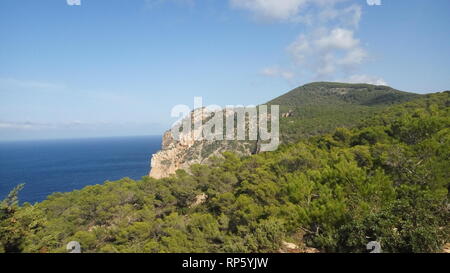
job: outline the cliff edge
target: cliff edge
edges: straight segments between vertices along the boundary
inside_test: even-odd
[[[193,128],[189,133],[180,132],[179,136],[175,140],[171,130],[166,131],[163,136],[162,143],[162,149],[151,157],[151,168],[149,176],[157,179],[167,177],[179,170],[184,170],[189,171],[189,167],[194,164],[207,164],[212,157],[221,157],[223,152],[228,151],[232,151],[240,155],[250,155],[255,153],[256,141],[218,140],[195,140],[194,136],[202,133],[205,127],[201,126],[197,128]],[[202,111],[193,110],[190,116],[192,120],[201,119],[202,123],[214,116],[214,112],[210,112],[203,108]]]

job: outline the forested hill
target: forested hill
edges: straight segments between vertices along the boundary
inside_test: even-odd
[[[42,203],[18,207],[16,190],[0,204],[0,251],[19,252],[64,252],[66,244],[73,240],[80,242],[84,252],[276,252],[280,251],[303,252],[312,247],[322,252],[365,252],[368,241],[379,241],[384,252],[440,252],[445,244],[450,242],[449,210],[450,130],[450,91],[420,97],[406,103],[392,106],[351,129],[337,128],[331,132],[280,147],[277,151],[242,157],[229,152],[209,166],[193,165],[190,174],[182,170],[167,178],[157,179],[146,177],[139,182],[128,179],[87,187],[82,190],[51,195]],[[369,98],[360,101],[373,101]]]
[[[324,82],[316,82],[299,87],[269,102],[268,105],[280,105],[281,113],[284,113],[281,119],[281,129],[282,141],[285,143],[291,143],[299,140],[303,138],[321,134],[328,133],[338,127],[351,127],[359,123],[364,119],[373,115],[394,104],[406,102],[412,99],[420,97],[418,94],[399,91],[387,86],[380,86],[365,84],[355,84]]]
[[[294,89],[285,94],[270,101],[268,104],[275,104],[287,106],[301,107],[311,105],[345,105],[352,104],[368,106],[384,105],[389,105],[404,102],[421,95],[400,91],[387,86],[381,86],[366,84],[354,84],[331,82],[314,82]]]
[[[420,95],[396,90],[386,86],[379,86],[364,84],[353,84],[322,82],[316,82],[299,87],[269,102],[269,105],[280,105],[280,132],[281,142],[285,144],[293,143],[314,136],[329,133],[338,127],[350,128],[359,124],[362,120],[374,115],[389,106],[420,97]],[[150,176],[157,178],[167,177],[180,169],[188,170],[191,165],[199,163],[208,165],[211,157],[220,155],[227,150],[242,155],[248,155],[256,153],[260,150],[258,141],[209,141],[205,140],[192,142],[188,145],[183,145],[172,138],[171,131],[168,130],[163,138],[161,151],[153,155],[151,162],[152,166]]]

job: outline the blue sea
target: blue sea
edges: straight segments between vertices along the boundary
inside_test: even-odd
[[[26,202],[32,203],[41,201],[54,192],[67,192],[90,185],[100,184],[106,181],[114,181],[126,177],[134,179],[139,179],[148,174],[150,169],[150,161],[152,154],[158,151],[161,146],[161,136],[148,136],[146,137],[128,137],[58,140],[0,142],[0,200],[4,199],[11,190],[18,184],[25,183],[25,188],[20,192],[19,197],[21,203]]]

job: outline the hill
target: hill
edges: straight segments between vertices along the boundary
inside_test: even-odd
[[[421,95],[399,91],[386,86],[377,86],[365,84],[352,84],[319,82],[305,85],[295,89],[267,103],[267,105],[279,105],[281,114],[280,121],[280,132],[281,142],[286,144],[295,142],[315,135],[328,133],[337,127],[344,127],[351,128],[366,118],[380,112],[388,106],[408,101]],[[150,177],[161,178],[173,174],[179,169],[189,170],[190,165],[198,163],[208,164],[212,156],[219,156],[226,151],[232,151],[244,155],[256,154],[259,150],[258,141],[192,141],[182,142],[173,140],[170,129],[163,137],[162,150],[152,157]]]
[[[285,94],[268,102],[267,105],[280,105],[280,110],[284,115],[281,120],[280,129],[283,143],[291,143],[299,140],[303,138],[326,133],[337,127],[350,127],[354,126],[363,120],[381,111],[387,107],[392,105],[409,101],[421,95],[400,91],[387,86],[378,86],[366,84],[354,84],[323,82],[318,82],[305,85],[292,90]]]

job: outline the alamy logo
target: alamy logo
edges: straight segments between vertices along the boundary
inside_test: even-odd
[[[190,107],[186,105],[178,105],[172,108],[171,116],[180,119],[173,124],[171,131],[173,139],[187,145],[203,140],[212,141],[230,140],[247,141],[258,141],[260,152],[276,150],[279,144],[279,105],[271,105],[269,114],[267,105],[253,106],[235,106],[229,105],[224,108],[217,105],[211,105],[203,107],[201,97],[194,97],[194,109],[191,111]]]
[[[66,249],[69,253],[81,253],[81,246],[79,242],[75,241],[72,241],[67,244]]]
[[[370,253],[382,253],[381,245],[380,242],[376,241],[372,241],[368,243],[366,247],[368,251],[369,249],[370,251]]]
[[[66,0],[67,4],[67,5],[72,6],[80,6],[81,4],[81,0]]]

